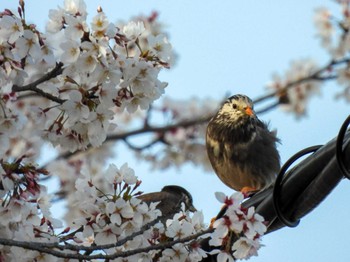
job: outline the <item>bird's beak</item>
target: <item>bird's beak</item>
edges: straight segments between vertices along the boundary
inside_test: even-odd
[[[251,107],[247,107],[244,109],[246,114],[250,116],[254,115],[254,111],[253,110]]]
[[[198,210],[191,204],[188,208],[188,210],[192,212],[196,212]]]

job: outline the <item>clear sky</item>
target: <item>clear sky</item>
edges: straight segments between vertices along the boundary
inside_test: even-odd
[[[274,72],[283,73],[288,67],[291,60],[313,57],[321,66],[328,62],[328,57],[315,36],[316,31],[313,25],[314,10],[318,7],[325,6],[337,11],[337,6],[333,1],[271,0],[218,1],[152,0],[143,1],[131,0],[126,1],[110,0],[98,1],[88,0],[88,13],[94,14],[97,6],[101,5],[111,21],[126,20],[141,13],[148,14],[154,10],[160,12],[160,20],[167,25],[171,43],[179,56],[177,64],[173,69],[160,75],[162,80],[169,82],[166,94],[174,98],[184,99],[196,96],[200,98],[212,97],[220,99],[227,94],[244,93],[254,98],[264,94],[266,85]],[[249,260],[253,262],[278,261],[290,262],[301,261],[350,261],[350,208],[348,201],[350,194],[350,183],[345,179],[319,207],[303,219],[298,227],[293,229],[286,228],[266,236],[262,239],[265,246],[259,250],[259,256]],[[323,87],[320,97],[314,97],[309,105],[308,116],[300,120],[278,109],[261,116],[264,120],[271,122],[271,127],[277,129],[282,142],[279,148],[283,162],[296,151],[308,146],[325,143],[336,135],[341,124],[350,112],[350,106],[343,101],[334,100],[334,95],[341,89],[335,85],[330,84]],[[147,192],[159,190],[166,184],[179,184],[192,193],[196,207],[204,211],[207,221],[219,211],[220,205],[214,197],[214,192],[221,191],[231,195],[232,190],[223,185],[213,173],[206,173],[200,168],[186,166],[179,170],[171,169],[160,172],[151,171],[147,164],[140,165],[131,156],[114,160],[118,166],[127,161],[143,181],[142,189]],[[49,9],[63,4],[62,0],[32,1],[26,3],[27,19],[43,29]],[[17,0],[6,1],[0,0],[0,9],[17,7]]]

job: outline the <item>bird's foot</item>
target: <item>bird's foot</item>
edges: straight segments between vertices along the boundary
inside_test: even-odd
[[[246,198],[250,197],[251,196],[257,192],[258,190],[255,188],[251,188],[253,187],[245,186],[247,187],[243,187],[240,191],[244,196]]]

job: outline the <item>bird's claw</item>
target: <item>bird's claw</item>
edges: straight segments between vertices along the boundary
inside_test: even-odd
[[[239,191],[243,194],[244,198],[247,198],[251,196],[257,192],[258,190],[256,188],[252,188],[252,187],[251,187],[248,186],[244,187]]]

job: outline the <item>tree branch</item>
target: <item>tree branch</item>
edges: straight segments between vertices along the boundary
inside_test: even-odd
[[[71,250],[73,245],[69,245],[68,248],[62,245],[55,243],[32,242],[26,241],[20,241],[0,238],[0,245],[9,246],[15,246],[48,254],[52,255],[56,257],[74,259],[84,259],[88,260],[97,259],[114,259],[120,257],[126,257],[137,254],[142,253],[146,253],[153,250],[163,250],[167,248],[170,248],[174,245],[180,243],[184,243],[195,240],[206,234],[213,232],[213,229],[210,228],[199,233],[183,238],[167,242],[149,246],[150,247],[140,248],[133,250],[121,252],[117,252],[113,254],[106,255],[101,253],[92,255],[85,255],[78,253],[70,253],[66,251],[60,251],[54,250],[54,248],[62,250],[69,249]],[[100,250],[104,248],[104,246],[95,246],[92,250]],[[86,247],[82,246],[74,246],[81,249],[78,250],[86,250]]]
[[[211,115],[205,117],[191,120],[187,120],[183,121],[173,124],[157,127],[153,126],[153,127],[148,125],[141,128],[130,131],[128,131],[107,136],[106,141],[125,140],[130,137],[142,134],[151,133],[158,133],[163,134],[173,129],[182,127],[184,128],[206,123],[210,120],[212,116]],[[83,150],[77,150],[79,151],[71,152],[66,152],[58,156],[53,160],[51,161],[56,161],[60,159],[67,159],[73,156],[74,155],[84,152]],[[92,147],[89,145],[85,151],[89,150]],[[46,164],[41,167],[44,168],[48,165]],[[155,143],[151,142],[151,146]]]
[[[283,87],[279,90],[274,91],[259,97],[253,100],[254,104],[261,102],[265,100],[273,97],[278,96],[278,94],[286,92],[289,89],[297,85],[310,81],[323,81],[332,80],[337,77],[333,76],[326,76],[328,77],[320,76],[324,73],[333,68],[331,67],[337,66],[341,64],[345,64],[350,62],[350,58],[343,58],[345,59],[336,60],[332,60],[327,64],[308,76],[288,83]]]
[[[61,63],[57,63],[54,69],[53,69],[42,77],[35,81],[27,85],[23,86],[21,86],[13,85],[12,90],[14,92],[32,91],[42,96],[57,103],[62,104],[65,100],[59,98],[50,94],[45,92],[37,87],[38,85],[58,76],[62,73],[63,69],[62,70],[63,64]]]
[[[162,126],[150,126],[149,121],[150,116],[150,112],[148,112],[144,125],[140,128],[133,130],[110,135],[107,137],[106,141],[111,141],[122,140],[127,142],[127,138],[138,135],[142,134],[151,133],[158,133],[162,135],[169,131],[173,130],[177,128],[186,128],[207,123],[211,119],[213,115],[209,114],[203,117],[194,119],[181,121],[176,123]],[[328,71],[334,67],[339,65],[348,63],[350,62],[350,58],[345,58],[340,60],[332,60],[326,65],[317,70],[312,74],[306,77],[287,83],[281,90],[275,91],[259,97],[253,100],[255,105],[260,103],[270,98],[277,96],[281,92],[291,88],[297,85],[310,81],[325,81],[332,80],[337,77],[333,75],[327,76],[322,76],[322,74]],[[262,114],[267,112],[277,107],[282,102],[276,101],[271,104],[263,108],[256,111],[257,114]],[[56,157],[53,161],[61,159],[67,159],[84,151],[79,150],[75,152],[66,152]],[[144,148],[148,148],[152,146],[157,143],[154,141],[152,141]],[[89,150],[90,146],[88,146],[86,150]],[[127,143],[128,147],[131,145]],[[140,148],[142,151],[143,147]]]

